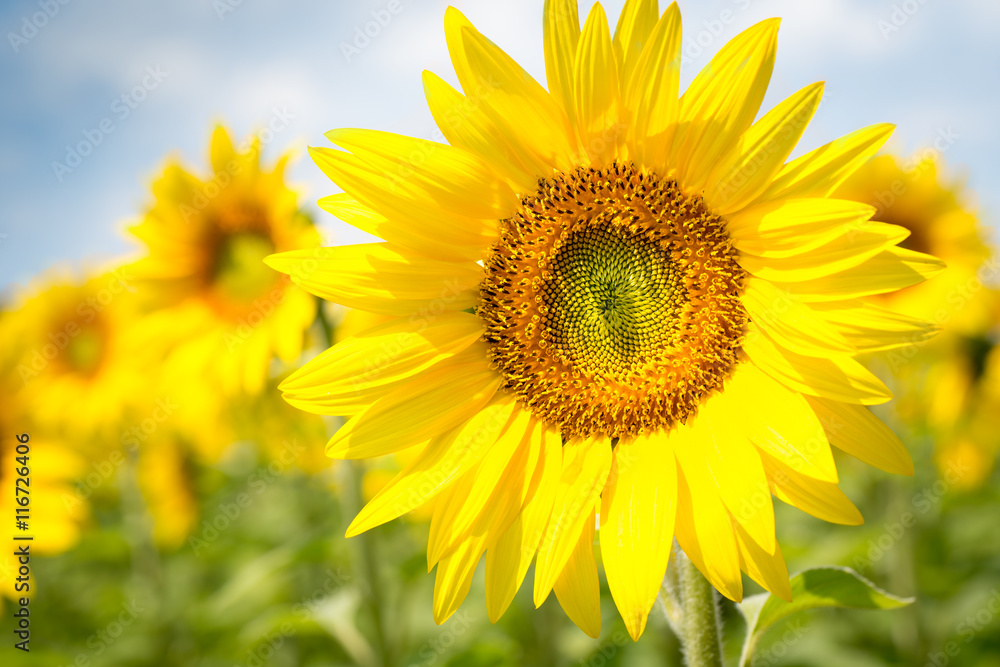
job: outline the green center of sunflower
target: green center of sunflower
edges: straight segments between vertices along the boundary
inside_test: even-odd
[[[222,236],[218,243],[212,276],[214,287],[227,298],[236,301],[249,301],[261,295],[277,280],[278,275],[263,263],[264,258],[274,252],[274,245],[270,238],[257,232],[237,232]]]
[[[75,336],[71,336],[65,348],[64,355],[65,364],[73,371],[85,375],[90,375],[96,372],[103,358],[105,343],[104,333],[100,328],[92,326],[85,326],[79,330]]]
[[[667,255],[640,235],[610,225],[594,227],[574,233],[556,251],[551,260],[552,276],[541,287],[542,305],[547,309],[546,324],[550,334],[549,340],[579,369],[595,373],[620,372],[640,363],[668,337],[683,299],[683,287],[680,283],[680,272]]]
[[[745,275],[721,218],[709,211],[700,198],[685,195],[674,181],[617,162],[607,169],[582,169],[540,180],[536,194],[524,197],[516,214],[500,223],[500,236],[485,263],[486,275],[481,286],[478,314],[483,318],[492,358],[506,385],[537,418],[558,426],[567,437],[601,434],[621,438],[687,421],[710,394],[717,392],[736,366],[748,317],[740,301]]]

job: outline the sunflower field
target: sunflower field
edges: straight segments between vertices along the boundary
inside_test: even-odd
[[[146,3],[16,0],[0,10],[7,34],[0,280],[0,665],[52,667],[507,667],[1000,666],[1000,262],[993,236],[997,211],[1000,6],[990,2],[725,0],[702,2],[522,0],[511,2],[190,0]]]

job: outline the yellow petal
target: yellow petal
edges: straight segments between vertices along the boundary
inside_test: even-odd
[[[724,153],[730,149],[753,122],[767,89],[775,57],[778,19],[767,19],[746,30],[727,43],[696,77],[680,100],[680,124],[674,144],[674,163],[677,167],[677,179],[690,191],[699,192],[704,189],[710,172]]]
[[[791,198],[816,197],[827,197],[849,176],[870,158],[888,139],[896,127],[889,124],[877,124],[854,132],[814,150],[785,165],[759,200],[767,201]]]
[[[476,98],[468,98],[439,77],[428,71],[423,71],[425,97],[435,122],[449,143],[476,154],[509,180],[514,187],[521,191],[532,191],[536,188],[535,165],[521,163],[522,154],[516,154],[501,129],[484,111]]]
[[[542,604],[554,585],[556,579],[568,560],[605,484],[611,464],[611,443],[603,437],[590,440],[575,439],[563,445],[562,467],[550,518],[538,550],[533,596],[536,608]]]
[[[681,36],[681,19],[679,7],[673,2],[656,24],[627,82],[624,94],[631,124],[629,130],[629,145],[630,155],[635,154],[635,162],[666,171],[671,142],[674,136],[679,109],[679,83]]]
[[[742,582],[739,563],[739,554],[731,518],[719,495],[717,486],[709,474],[706,466],[692,466],[690,470],[686,469],[682,460],[678,456],[678,501],[675,528],[677,540],[686,555],[719,592],[736,602],[742,600]],[[684,426],[679,428],[674,437],[681,437],[673,443],[675,454],[688,444]]]
[[[886,402],[892,398],[892,394],[879,379],[853,358],[843,355],[820,358],[800,355],[778,346],[752,324],[742,348],[752,362],[771,377],[790,389],[814,396],[867,405]]]
[[[388,230],[388,221],[385,217],[359,202],[347,193],[338,193],[320,199],[316,202],[320,208],[330,213],[345,222],[365,232],[396,244],[400,239],[389,239],[384,235]],[[403,246],[409,247],[404,241]]]
[[[403,252],[387,244],[378,243],[297,250],[269,256],[264,261],[271,267],[290,276],[293,281],[307,291],[320,297],[353,308],[387,315],[426,318],[432,313],[447,310],[462,310],[478,303],[478,286],[482,278],[482,267],[472,262],[459,263],[427,259]]]
[[[486,599],[488,614],[492,622],[496,622],[509,606],[521,584],[543,536],[550,517],[562,470],[562,442],[558,432],[547,430],[545,434],[539,468],[536,472],[538,480],[535,493],[527,498],[523,508],[506,531],[487,553],[486,564]]]
[[[833,456],[823,427],[803,395],[788,389],[765,374],[751,362],[740,365],[721,396],[728,404],[728,409],[737,415],[735,419],[743,431],[758,449],[776,458],[800,473],[819,480],[837,482],[838,476]]]
[[[720,160],[710,174],[705,198],[719,214],[724,215],[742,208],[751,202],[767,188],[801,137],[804,130],[813,116],[822,96],[824,84],[816,83],[802,89],[782,102],[749,128],[738,141]]]
[[[368,502],[347,530],[347,537],[355,535],[394,519],[418,507],[434,497],[480,460],[493,445],[515,409],[515,402],[502,392],[467,422],[430,440],[426,448]]]
[[[470,152],[450,145],[392,133],[365,129],[344,128],[330,131],[325,134],[328,139],[384,172],[390,182],[429,200],[441,208],[470,218],[501,219],[509,216],[516,210],[518,203],[513,191],[487,164]]]
[[[697,417],[684,432],[684,447],[677,441],[674,447],[678,460],[686,473],[690,472],[689,481],[709,479],[731,515],[767,549],[772,549],[775,542],[775,527],[773,509],[765,473],[757,450],[739,427],[740,412],[729,409],[730,401],[718,394],[702,406]]]
[[[475,532],[488,532],[487,548],[491,549],[514,521],[530,498],[534,494],[544,475],[544,471],[547,441],[560,440],[557,445],[561,446],[561,439],[554,435],[548,436],[549,428],[540,420],[532,419],[522,440],[471,529]]]
[[[788,293],[769,282],[751,276],[747,281],[742,302],[753,322],[764,330],[773,340],[789,350],[809,356],[827,356],[830,352],[850,353],[855,351],[852,345],[830,324],[812,309]]]
[[[508,464],[532,425],[530,412],[524,410],[517,410],[497,439],[473,469],[463,475],[450,489],[454,502],[438,502],[435,508],[428,538],[427,556],[429,569],[452,550],[470,533],[474,523],[489,500]]]
[[[737,523],[732,522],[740,552],[741,567],[753,580],[778,597],[788,602],[792,601],[788,570],[778,543],[771,554],[755,542],[745,530]]]
[[[510,57],[472,27],[455,7],[449,7],[445,15],[446,37],[459,80],[466,94],[481,96],[483,106],[491,111],[491,117],[503,120],[517,145],[556,169],[567,171],[573,167],[569,158],[573,153],[572,129],[565,114],[553,97]]]
[[[570,121],[575,122],[576,107],[574,95],[574,69],[578,44],[580,37],[579,13],[576,0],[545,0],[543,12],[543,41],[546,75],[549,93],[560,102]]]
[[[210,159],[213,169],[217,173],[224,173],[231,170],[232,166],[230,162],[237,158],[233,144],[228,131],[222,126],[217,126],[213,131],[210,144]]]
[[[433,606],[434,623],[442,624],[457,610],[468,594],[478,562],[485,550],[485,536],[470,536],[449,556],[439,563],[435,579]]]
[[[783,501],[825,521],[846,525],[860,525],[863,521],[862,515],[835,484],[821,481],[801,475],[765,453],[762,457],[775,496]]]
[[[478,260],[484,248],[495,240],[497,232],[495,221],[478,220],[443,210],[428,196],[415,190],[355,155],[333,149],[310,147],[309,152],[314,161],[329,178],[361,203],[384,216],[396,224],[411,227],[409,238],[414,242],[422,237],[423,243],[415,249],[428,256],[454,260]],[[431,239],[437,239],[437,245],[430,243]]]
[[[778,282],[793,282],[814,280],[856,267],[887,249],[893,247],[910,235],[909,230],[900,226],[877,222],[868,222],[863,231],[849,232],[815,249],[790,257],[783,258],[761,257],[750,254],[741,254],[740,264],[752,274],[766,280]]]
[[[568,616],[584,633],[595,639],[599,636],[601,624],[600,603],[600,591],[597,566],[593,551],[594,527],[595,521],[594,512],[590,513],[589,519],[585,521],[584,527],[568,561],[554,584],[554,590],[560,604]]]
[[[374,389],[395,384],[427,369],[436,363],[464,350],[482,335],[482,320],[474,315],[460,311],[444,313],[430,321],[399,318],[367,330],[353,337],[345,339],[322,353],[284,380],[279,387],[288,399],[310,404],[310,411],[322,413],[323,408],[343,403],[349,404]]]
[[[631,637],[637,641],[645,627],[648,616],[662,585],[671,549],[677,502],[676,463],[670,439],[666,434],[657,433],[653,435],[640,435],[630,442],[620,441],[616,448],[612,470],[602,497],[600,539],[602,558],[610,590]]]
[[[727,217],[727,227],[737,248],[743,252],[763,257],[789,257],[813,250],[853,230],[862,229],[875,212],[875,207],[848,200],[826,199],[791,199],[751,206]]]
[[[347,193],[339,193],[319,199],[317,203],[319,207],[358,229],[387,241],[391,246],[410,251],[435,259],[451,259],[464,253],[471,259],[473,251],[451,249],[446,241],[443,245],[440,237],[435,238],[428,235],[430,230],[389,219],[365,205]]]
[[[617,23],[613,39],[616,59],[620,65],[622,83],[628,81],[658,20],[658,0],[626,0]]]
[[[845,452],[867,463],[887,472],[911,476],[914,470],[912,460],[905,447],[895,433],[865,407],[811,396],[806,397],[824,428],[831,444]]]
[[[433,438],[469,420],[488,404],[501,384],[501,377],[490,366],[483,344],[477,344],[466,351],[441,362],[436,366],[396,388],[350,419],[336,432],[327,445],[327,455],[334,458],[365,458],[388,454]]]
[[[867,352],[889,350],[897,347],[918,345],[928,340],[938,333],[940,328],[930,323],[885,309],[860,300],[852,301],[813,304],[814,310],[858,350]]]
[[[624,138],[625,129],[621,119],[620,88],[618,70],[605,13],[600,4],[595,2],[585,23],[576,54],[574,88],[577,107],[577,126],[581,142],[592,163],[598,166],[608,165],[618,157],[618,145]]]
[[[891,247],[852,269],[808,281],[786,283],[779,286],[807,302],[839,301],[895,291],[924,281],[943,271],[945,266],[942,261],[929,255],[897,247]]]

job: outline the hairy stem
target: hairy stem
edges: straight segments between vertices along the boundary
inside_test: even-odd
[[[715,590],[691,561],[682,552],[676,551],[680,586],[682,594],[682,616],[680,620],[681,640],[687,667],[724,667],[721,640],[721,622]]]

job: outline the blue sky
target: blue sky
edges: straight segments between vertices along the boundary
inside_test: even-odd
[[[289,175],[332,244],[365,241],[364,236],[315,208],[314,200],[336,189],[305,156],[305,145],[326,145],[322,132],[335,127],[368,127],[439,139],[423,100],[420,72],[428,68],[454,83],[441,24],[445,7],[454,3],[486,34],[542,81],[541,0],[484,1],[397,0],[391,19],[363,49],[346,57],[343,48],[375,13],[389,10],[390,0],[315,2],[264,0],[179,0],[142,3],[118,0],[6,0],[0,10],[0,67],[5,93],[0,101],[0,287],[27,283],[35,274],[62,263],[90,267],[139,251],[124,231],[150,201],[149,185],[170,154],[179,154],[190,167],[203,170],[212,125],[222,120],[241,136],[282,117],[286,126],[265,147],[268,160],[289,149],[298,153]],[[684,86],[726,40],[764,17],[783,16],[777,62],[764,109],[811,82],[826,80],[826,96],[797,153],[873,122],[897,123],[893,146],[906,155],[943,137],[948,175],[967,178],[985,224],[994,226],[1000,212],[1000,113],[1000,3],[995,0],[682,0],[685,37]],[[67,147],[89,138],[96,144],[90,155],[67,159]],[[616,17],[623,0],[604,3],[609,15]]]

